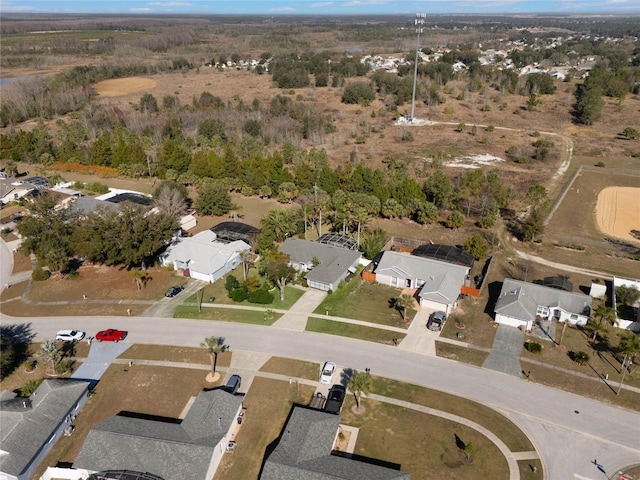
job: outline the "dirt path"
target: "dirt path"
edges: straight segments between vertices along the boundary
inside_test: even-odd
[[[543,265],[549,266],[561,270],[572,272],[589,276],[593,276],[611,280],[613,277],[609,274],[594,270],[553,262],[540,257],[528,254],[519,250],[515,250],[516,255],[521,258]]]

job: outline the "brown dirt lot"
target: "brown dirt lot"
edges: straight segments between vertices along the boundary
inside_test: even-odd
[[[598,195],[596,209],[596,217],[598,228],[607,235],[633,242],[640,242],[640,240],[631,235],[631,229],[640,230],[640,188],[626,187],[606,187]]]
[[[116,79],[112,79],[99,82],[94,85],[94,89],[99,97],[117,97],[129,95],[136,93],[145,92],[152,89],[157,85],[157,81],[152,79],[140,77],[128,77],[130,78]]]

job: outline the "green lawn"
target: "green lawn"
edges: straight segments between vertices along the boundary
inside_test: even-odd
[[[309,317],[305,330],[308,331],[342,336],[380,343],[387,344],[392,344],[392,339],[397,338],[400,342],[406,335],[392,331],[342,322],[323,319],[315,317]]]
[[[271,318],[267,318],[264,311],[242,310],[230,309],[226,308],[204,307],[199,311],[198,307],[194,305],[179,305],[174,312],[174,318],[183,318],[209,320],[223,321],[259,325],[271,325],[283,315],[276,313],[272,314]]]
[[[318,314],[327,314],[335,316],[360,320],[403,328],[408,328],[408,323],[404,322],[399,311],[392,307],[392,301],[400,296],[401,290],[387,286],[362,280],[360,276],[354,276],[350,282],[341,284],[337,291],[330,294],[326,298],[314,312]],[[415,312],[409,309],[407,317],[412,318]]]
[[[318,380],[320,369],[320,365],[317,363],[280,357],[271,357],[260,369],[261,372],[266,372],[284,375],[297,378],[302,378],[310,380]]]

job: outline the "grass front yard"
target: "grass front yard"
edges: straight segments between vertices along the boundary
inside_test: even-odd
[[[260,369],[261,372],[267,372],[276,374],[287,375],[296,378],[302,378],[310,380],[318,380],[320,371],[320,364],[316,363],[279,357],[271,357]]]
[[[354,276],[350,282],[341,284],[336,291],[328,295],[325,299],[316,309],[313,313],[336,316],[403,328],[407,328],[415,313],[410,308],[407,313],[409,321],[403,321],[401,314],[393,305],[393,301],[400,296],[401,290],[372,282],[364,281],[358,276]]]
[[[365,326],[358,325],[339,321],[335,321],[314,317],[309,317],[307,323],[305,330],[318,333],[323,333],[342,336],[391,345],[393,344],[392,339],[397,338],[399,343],[405,336],[405,335],[393,331]]]
[[[470,480],[499,479],[509,478],[507,461],[496,446],[484,436],[471,428],[439,417],[389,404],[366,399],[361,401],[366,410],[364,414],[356,415],[352,410],[355,405],[353,395],[349,395],[342,411],[342,422],[360,428],[354,453],[374,459],[400,464],[402,471],[410,472],[412,480],[425,480],[455,478]],[[461,443],[473,445],[474,452],[471,460],[466,457],[461,447]]]
[[[182,318],[223,321],[229,322],[253,324],[254,325],[271,325],[283,315],[273,312],[269,315],[262,311],[238,309],[233,309],[221,307],[209,307],[203,306],[201,310],[195,305],[179,305],[174,312],[174,318]]]

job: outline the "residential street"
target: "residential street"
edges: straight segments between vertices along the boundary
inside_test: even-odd
[[[602,474],[592,462],[595,457],[608,473],[637,462],[640,457],[640,414],[533,383],[513,376],[436,357],[419,354],[394,347],[341,337],[267,327],[228,323],[159,318],[119,317],[86,317],[58,318],[38,317],[16,320],[29,323],[38,340],[53,337],[60,328],[77,328],[86,330],[90,336],[102,328],[121,328],[130,331],[126,342],[190,346],[197,347],[205,336],[224,336],[233,351],[258,352],[318,362],[329,359],[341,365],[357,369],[371,368],[372,373],[437,389],[472,399],[501,411],[528,433],[541,455],[549,479],[572,479],[574,474],[593,479],[602,478]],[[2,316],[0,324],[14,323],[14,319]]]

